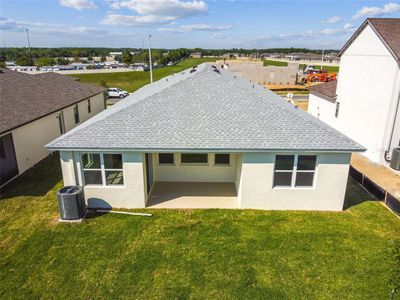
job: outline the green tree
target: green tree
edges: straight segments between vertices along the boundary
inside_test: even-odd
[[[48,57],[38,57],[35,62],[36,66],[40,67],[45,66],[52,66],[56,64],[56,60],[54,58]]]
[[[16,64],[20,66],[30,66],[34,65],[33,60],[30,54],[23,54],[19,56],[18,57],[15,61]]]
[[[69,63],[69,62],[66,58],[60,57],[61,58],[57,58],[57,61],[56,59],[58,65],[68,65]]]
[[[133,58],[132,54],[128,51],[124,51],[122,55],[122,60],[124,64],[129,65],[132,63],[132,58]]]
[[[102,55],[101,58],[101,62],[105,62],[106,60],[106,56]]]
[[[116,60],[114,61],[122,62],[122,56],[120,55],[115,55],[114,59]]]

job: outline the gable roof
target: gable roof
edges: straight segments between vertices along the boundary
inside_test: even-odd
[[[293,150],[328,151],[364,151],[363,147],[307,113],[297,109],[269,90],[246,80],[238,78],[231,72],[203,63],[195,69],[189,69],[178,74],[172,75],[146,86],[57,139],[46,146],[52,150],[69,149],[113,149],[143,151],[205,151],[209,150],[238,152],[243,151]]]
[[[104,91],[104,88],[89,84],[81,83],[73,78],[68,76],[54,73],[45,73],[34,75],[19,72],[6,69],[1,69],[0,76],[0,133],[6,132],[69,106]]]
[[[362,31],[369,24],[371,27],[381,40],[388,49],[395,59],[398,61],[400,60],[400,18],[367,18],[364,22],[347,42],[340,51],[339,56],[341,56],[345,50],[346,50]]]
[[[336,95],[337,85],[337,81],[335,80],[336,81],[332,81],[325,83],[319,84],[311,86],[308,88],[311,93],[318,94],[329,98],[333,101],[337,100],[336,99],[337,93]]]

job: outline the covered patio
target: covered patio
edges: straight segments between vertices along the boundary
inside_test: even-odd
[[[204,208],[239,208],[236,190],[234,183],[218,182],[155,182],[148,199],[146,207],[153,208],[181,208],[185,209]]]

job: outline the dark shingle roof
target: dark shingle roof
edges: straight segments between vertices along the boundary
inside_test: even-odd
[[[190,69],[178,74],[172,75],[144,87],[107,110],[100,113],[46,146],[51,149],[128,149],[134,151],[155,151],[166,150],[205,151],[211,150],[222,151],[296,151],[364,151],[363,147],[307,113],[296,108],[274,93],[261,86],[237,77],[229,71],[202,64],[195,70]]]
[[[388,49],[392,54],[396,60],[400,60],[400,18],[368,18],[353,35],[340,51],[339,55],[342,55],[343,53],[349,46],[355,38],[359,35],[366,25],[370,25]]]
[[[0,133],[6,132],[66,107],[92,96],[102,92],[104,88],[89,84],[79,82],[71,77],[54,73],[45,73],[36,75],[32,75],[6,69],[1,69],[0,76]]]
[[[308,88],[312,94],[313,93],[319,94],[330,98],[334,101],[336,97],[337,81],[333,81],[329,82],[320,84],[314,85]]]

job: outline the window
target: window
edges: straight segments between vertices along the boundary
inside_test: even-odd
[[[79,123],[80,122],[79,115],[78,104],[76,104],[73,109],[74,114],[75,124]]]
[[[158,156],[159,160],[159,164],[162,165],[173,165],[174,163],[174,154],[172,153],[159,153]]]
[[[339,114],[340,104],[339,102],[336,102],[335,117],[337,118]]]
[[[91,101],[89,98],[87,101],[87,105],[88,113],[91,113]]]
[[[218,165],[229,165],[230,163],[230,154],[215,154],[215,164]]]
[[[124,185],[123,177],[122,154],[111,154],[89,153],[83,153],[81,157],[84,181],[86,185]]]
[[[275,163],[274,182],[274,187],[313,187],[316,166],[316,162],[317,158],[315,155],[277,155]]]
[[[181,156],[181,163],[184,164],[207,164],[208,162],[208,154],[198,153],[182,153]]]
[[[61,135],[65,133],[64,123],[63,114],[64,113],[60,112],[57,117],[59,125],[59,130]]]
[[[9,133],[0,137],[0,185],[1,185],[9,181],[19,173],[16,159],[12,135],[13,134]]]

